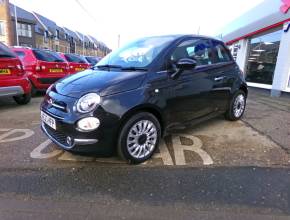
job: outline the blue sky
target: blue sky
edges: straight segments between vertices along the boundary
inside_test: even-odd
[[[90,34],[101,40],[114,50],[117,46],[119,33],[121,37],[121,44],[137,38],[153,35],[197,33],[199,28],[201,34],[215,36],[221,28],[225,26],[236,18],[263,1],[264,0],[145,0],[84,0],[11,0],[9,1],[29,11],[35,11],[53,20],[60,26],[65,26],[71,29],[78,30],[86,34]],[[84,7],[84,9],[76,2],[79,1]]]

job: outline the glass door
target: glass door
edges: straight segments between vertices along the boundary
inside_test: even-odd
[[[272,85],[274,76],[274,73],[276,65],[278,53],[279,52],[280,42],[282,34],[282,30],[273,32],[257,37],[252,38],[250,41],[250,46],[248,59],[247,63],[246,74],[246,80],[249,82],[264,84]]]

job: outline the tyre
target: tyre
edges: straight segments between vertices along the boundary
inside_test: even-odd
[[[31,99],[31,93],[27,93],[29,94],[26,94],[18,96],[13,97],[16,103],[20,105],[24,105],[29,103]]]
[[[230,102],[228,110],[225,115],[226,119],[232,121],[236,121],[240,119],[243,115],[245,111],[246,105],[246,95],[244,91],[240,90],[235,93],[235,94],[232,98]]]
[[[118,153],[121,158],[127,161],[132,164],[138,164],[143,162],[149,159],[153,154],[158,146],[161,135],[161,129],[160,124],[156,117],[152,113],[141,112],[134,115],[128,120],[126,122],[121,129],[118,140]]]
[[[32,82],[31,85],[31,96],[34,97],[35,97],[37,93],[37,89],[36,88],[33,84]]]

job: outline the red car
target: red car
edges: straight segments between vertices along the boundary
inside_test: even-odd
[[[28,48],[24,47],[15,47],[11,49],[21,58],[21,59],[28,77],[31,82],[32,86],[32,93],[36,93],[38,91],[42,91],[46,90],[49,86],[58,80],[64,77],[68,74],[68,66],[65,60],[55,52],[45,50]]]
[[[31,99],[31,85],[26,75],[21,62],[17,56],[17,55],[12,52],[8,47],[1,43],[0,44],[0,97],[13,97],[17,104],[23,105],[29,103]]]
[[[65,59],[67,62],[69,66],[70,75],[84,70],[90,68],[90,64],[82,57],[78,55],[74,54],[69,54],[59,53],[61,57]]]

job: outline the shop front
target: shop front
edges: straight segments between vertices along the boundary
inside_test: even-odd
[[[271,90],[271,96],[280,96],[282,92],[290,92],[290,9],[290,1],[272,0],[271,1],[265,0],[265,1],[225,27],[219,35],[227,44],[237,62],[244,73],[249,86],[262,88]]]

